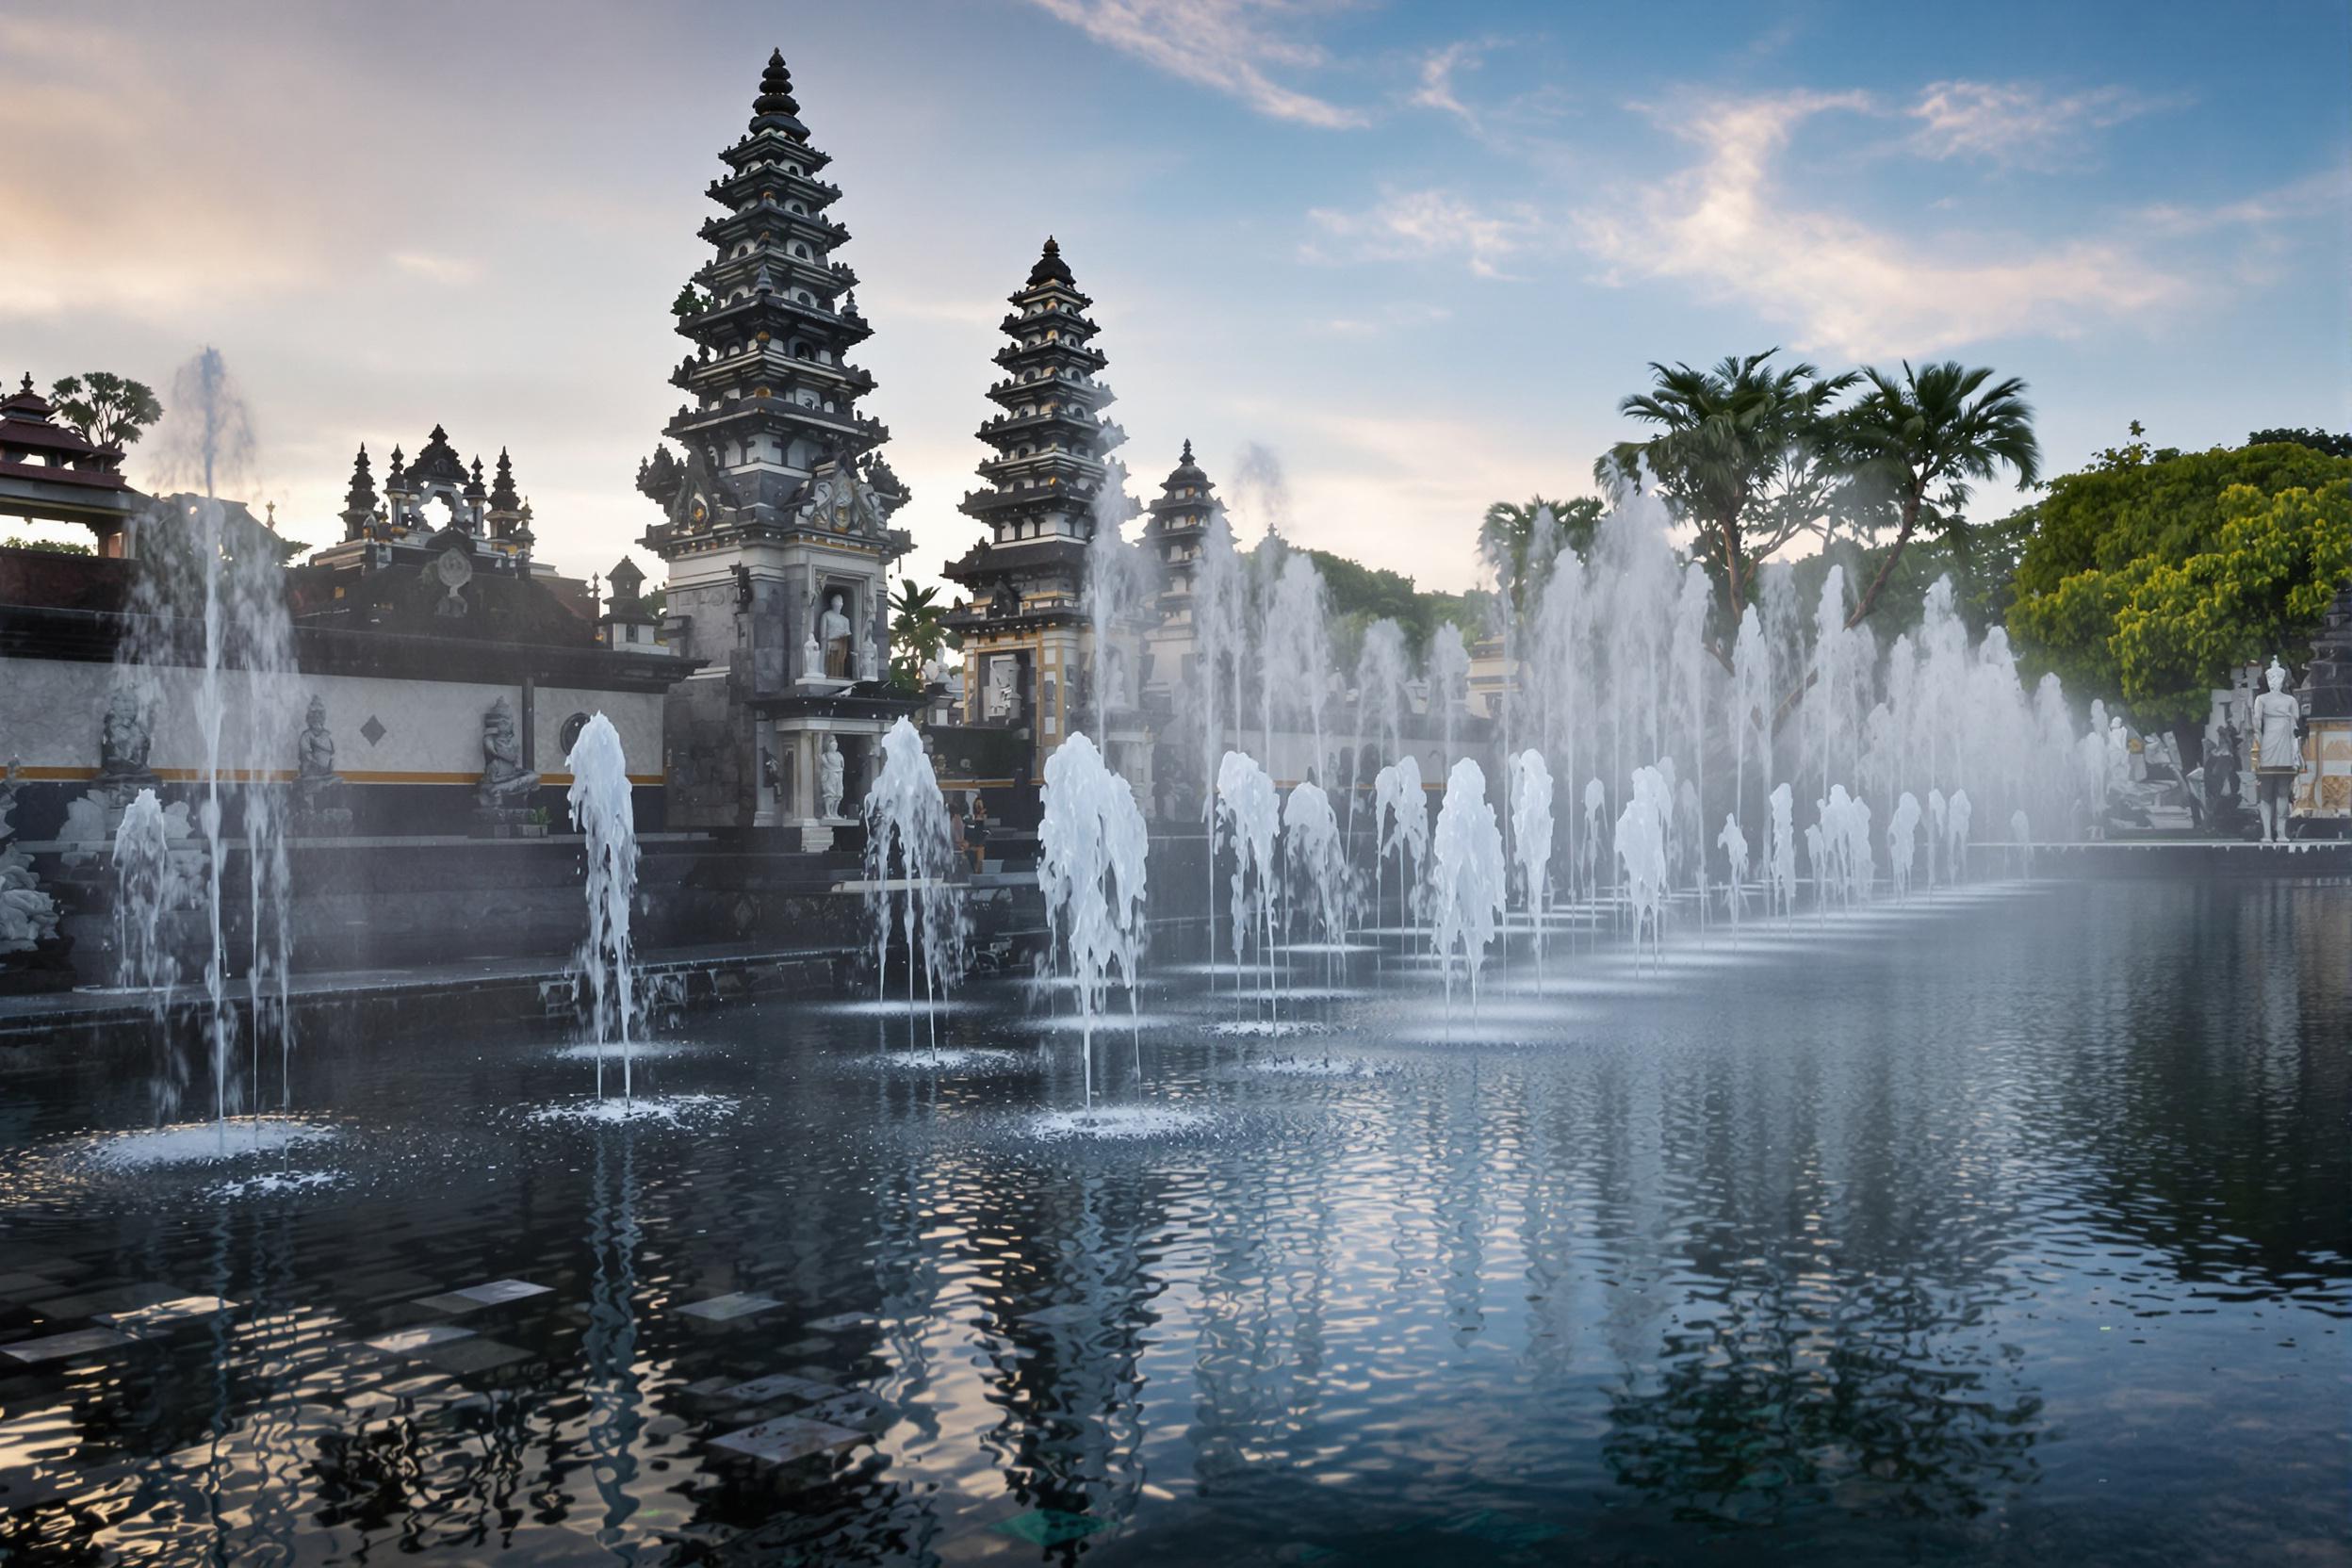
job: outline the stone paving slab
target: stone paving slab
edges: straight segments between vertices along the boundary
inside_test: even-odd
[[[119,1328],[136,1331],[159,1330],[188,1320],[237,1310],[241,1303],[218,1296],[186,1296],[119,1313],[99,1315],[100,1321]]]
[[[417,1298],[415,1304],[433,1311],[457,1315],[550,1293],[552,1288],[515,1279],[503,1279],[435,1295]]]
[[[87,1328],[70,1331],[0,1345],[0,1353],[26,1365],[37,1365],[63,1359],[75,1358],[115,1349],[131,1343],[129,1337],[111,1329]]]
[[[785,1416],[764,1421],[713,1439],[710,1446],[772,1463],[784,1463],[866,1441],[868,1433],[796,1416]]]
[[[472,1337],[429,1347],[416,1353],[417,1359],[452,1375],[470,1375],[488,1371],[529,1359],[530,1351],[492,1339]]]
[[[680,1315],[713,1322],[731,1321],[781,1306],[781,1302],[766,1296],[747,1293],[730,1293],[676,1309]]]
[[[776,1374],[713,1390],[713,1397],[747,1405],[758,1405],[790,1399],[804,1403],[810,1403],[829,1398],[842,1392],[834,1385],[792,1374]]]
[[[446,1324],[433,1324],[395,1331],[365,1341],[368,1348],[387,1354],[413,1355],[429,1348],[457,1340],[473,1337],[475,1331]]]

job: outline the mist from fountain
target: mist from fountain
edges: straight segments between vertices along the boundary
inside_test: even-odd
[[[1728,884],[1726,888],[1727,913],[1736,926],[1742,913],[1743,887],[1748,871],[1749,846],[1740,825],[1736,812],[1728,812],[1716,843],[1725,851]]]
[[[1479,976],[1504,910],[1506,876],[1500,832],[1493,804],[1487,798],[1484,772],[1474,759],[1462,758],[1453,764],[1431,840],[1432,942],[1442,968],[1450,1019],[1456,949],[1461,950],[1475,1018]]]
[[[1303,907],[1310,938],[1334,949],[1344,943],[1346,927],[1345,900],[1346,861],[1337,819],[1325,791],[1313,781],[1303,781],[1292,788],[1283,808],[1282,843],[1286,872],[1305,895],[1289,899],[1293,927]]]
[[[1887,842],[1894,890],[1899,899],[1908,894],[1915,867],[1918,835],[1922,814],[1916,795],[1905,790],[1901,795],[1887,827]]]
[[[881,740],[882,762],[862,808],[866,829],[864,874],[869,916],[874,939],[877,1001],[884,999],[889,948],[894,923],[907,954],[906,1003],[910,1045],[918,971],[930,1015],[930,1040],[936,1053],[938,1005],[964,974],[969,945],[968,923],[962,892],[954,880],[957,860],[949,811],[922,736],[907,717],[902,714]]]
[[[1531,747],[1519,753],[1512,760],[1510,774],[1511,791],[1511,858],[1518,869],[1523,897],[1534,929],[1534,942],[1539,971],[1543,953],[1549,869],[1554,838],[1552,814],[1553,782],[1542,752]]]
[[[573,777],[566,795],[571,825],[583,835],[587,931],[576,961],[588,988],[590,1026],[596,1052],[597,1099],[604,1099],[605,1058],[609,1041],[618,1044],[624,1105],[633,1102],[633,1027],[637,1015],[636,983],[629,925],[637,874],[638,853],[632,795],[622,743],[612,722],[600,712],[594,714],[574,743],[565,764]]]
[[[1418,759],[1409,751],[1377,772],[1374,783],[1375,811],[1376,868],[1393,852],[1398,858],[1399,926],[1416,926],[1426,882],[1429,841],[1429,808]],[[1375,914],[1378,919],[1379,894],[1376,880]]]
[[[1108,768],[1090,738],[1074,730],[1048,760],[1041,799],[1037,876],[1046,903],[1050,945],[1068,958],[1080,1012],[1085,1059],[1086,1108],[1091,1113],[1093,1102],[1091,1045],[1095,1021],[1102,1010],[1114,967],[1134,1008],[1149,849],[1148,831],[1128,781]]]
[[[1274,898],[1277,882],[1276,840],[1280,809],[1271,779],[1254,759],[1240,751],[1227,751],[1219,762],[1216,788],[1217,843],[1231,846],[1233,858],[1229,901],[1235,988],[1238,994],[1246,939],[1257,933],[1261,971],[1271,962]]]
[[[1662,943],[1662,913],[1668,875],[1666,845],[1665,802],[1668,792],[1661,775],[1652,766],[1636,769],[1630,796],[1616,821],[1613,844],[1634,923],[1634,939],[1638,949],[1646,924],[1654,949]]]
[[[112,861],[115,877],[116,984],[123,988],[146,991],[155,1017],[165,1016],[178,970],[162,927],[165,914],[180,903],[179,880],[164,810],[155,791],[142,788],[125,809],[115,837]]]

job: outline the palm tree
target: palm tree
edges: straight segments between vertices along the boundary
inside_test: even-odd
[[[1659,427],[1648,440],[1619,442],[1595,465],[1595,478],[1605,484],[1655,485],[1699,531],[1693,549],[1720,576],[1729,625],[1736,626],[1742,612],[1743,593],[1757,563],[1821,522],[1807,507],[1775,504],[1777,492],[1814,468],[1812,460],[1829,437],[1831,402],[1856,379],[1853,372],[1824,378],[1813,364],[1802,362],[1775,370],[1765,368],[1777,348],[1743,357],[1728,356],[1708,371],[1652,362],[1653,389],[1623,399],[1619,412]]]
[[[1923,366],[1917,371],[1905,361],[1900,381],[1873,368],[1864,370],[1870,389],[1838,418],[1832,444],[1838,464],[1860,482],[1879,489],[1897,508],[1898,525],[1891,549],[1846,623],[1851,628],[1870,612],[1910,538],[1923,524],[1933,535],[1952,530],[1969,492],[1968,481],[1989,479],[2004,464],[2028,486],[2037,479],[2039,454],[2023,382],[2013,376],[1987,386],[1993,371],[1949,361]]]
[[[1488,508],[1478,533],[1479,557],[1496,572],[1498,586],[1509,593],[1514,611],[1524,610],[1524,596],[1528,583],[1539,514],[1549,511],[1555,524],[1555,545],[1582,556],[1590,547],[1592,533],[1602,512],[1602,502],[1591,497],[1566,501],[1547,500],[1537,495],[1522,505],[1498,500]],[[1549,562],[1533,563],[1539,585]]]
[[[892,611],[891,638],[899,652],[893,658],[893,675],[904,675],[903,684],[920,685],[922,665],[936,657],[951,637],[945,623],[948,609],[938,602],[939,589],[931,585],[919,585],[903,578],[890,602]]]

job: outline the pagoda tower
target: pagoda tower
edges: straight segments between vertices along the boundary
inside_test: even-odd
[[[1146,692],[1168,693],[1189,678],[1194,639],[1191,594],[1208,525],[1221,505],[1214,496],[1214,486],[1194,458],[1191,441],[1184,441],[1180,461],[1163,482],[1161,495],[1149,505],[1142,544],[1153,558],[1160,582],[1154,622],[1145,633],[1150,662],[1145,683]]]
[[[1093,301],[1079,289],[1054,238],[1049,237],[1000,328],[1012,340],[993,357],[1004,374],[986,394],[1002,409],[975,433],[992,453],[977,469],[987,487],[966,495],[959,508],[988,531],[964,557],[944,566],[944,575],[967,589],[968,602],[948,619],[964,639],[968,722],[1026,731],[1034,777],[1080,708],[1073,685],[1086,670],[1090,642],[1085,600],[1088,546],[1099,525],[1117,529],[1137,511],[1124,490],[1125,472],[1110,456],[1125,436],[1102,413],[1114,400],[1102,375],[1108,360],[1091,342],[1099,329],[1086,314]]]
[[[876,454],[889,432],[856,407],[874,381],[846,357],[872,332],[854,302],[855,274],[833,256],[850,234],[826,213],[842,192],[820,175],[831,159],[811,144],[780,51],[767,61],[746,133],[720,155],[728,170],[707,188],[719,211],[699,231],[712,253],[672,304],[678,333],[694,346],[670,379],[687,397],[662,433],[670,440],[641,466],[638,486],[664,514],[642,540],[667,563],[671,645],[705,666],[673,694],[666,717],[673,826],[798,825],[808,847],[830,843],[816,787],[824,737],[832,733],[847,760],[846,798],[861,799],[873,742],[909,703],[887,694],[887,565],[911,545],[889,521],[908,495]]]

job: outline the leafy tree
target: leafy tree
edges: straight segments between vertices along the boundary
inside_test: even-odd
[[[1478,542],[1480,557],[1496,570],[1498,583],[1509,592],[1514,611],[1524,611],[1530,568],[1529,553],[1534,544],[1538,515],[1548,509],[1553,518],[1558,547],[1584,557],[1589,554],[1594,531],[1604,512],[1603,502],[1592,497],[1554,502],[1535,496],[1521,505],[1500,500],[1490,505],[1480,526]]]
[[[2190,718],[2204,710],[2207,691],[2223,681],[2230,667],[2284,650],[2308,639],[2344,580],[2352,573],[2352,478],[2318,489],[2292,488],[2268,497],[2250,485],[2232,485],[2220,498],[2224,522],[2212,547],[2178,564],[2150,564],[2117,608],[2110,645],[2117,666],[2121,694],[2136,712],[2151,720]]]
[[[674,317],[681,320],[690,319],[705,312],[714,302],[711,297],[699,292],[691,282],[682,286],[671,307]]]
[[[890,630],[894,652],[891,662],[891,682],[912,692],[921,689],[923,664],[936,658],[943,646],[953,645],[954,640],[945,623],[949,609],[939,602],[939,588],[931,585],[918,585],[903,578],[890,602],[893,613]]]
[[[1833,433],[1831,404],[1856,378],[1851,373],[1825,377],[1809,362],[1768,369],[1773,351],[1724,359],[1709,371],[1652,362],[1653,388],[1623,399],[1619,411],[1658,428],[1646,440],[1619,442],[1594,466],[1600,482],[1639,487],[1647,480],[1698,532],[1693,553],[1706,562],[1722,593],[1724,626],[1737,626],[1756,564],[1806,531],[1826,531],[1837,504],[1834,471],[1820,460]]]
[[[142,433],[161,416],[162,407],[152,388],[141,383],[101,370],[60,379],[52,385],[51,400],[60,419],[96,446],[122,448],[135,443]]]
[[[90,556],[95,553],[90,547],[75,543],[25,536],[12,536],[0,540],[0,547],[64,555]]]
[[[1831,440],[1834,462],[1869,492],[1885,497],[1896,514],[1893,544],[1846,623],[1854,627],[1871,612],[1915,531],[1939,535],[1959,516],[1973,480],[1988,479],[2005,465],[2029,487],[2037,480],[2039,454],[2022,381],[2013,377],[1989,384],[1993,371],[1948,361],[1914,368],[1904,361],[1901,380],[1872,367],[1863,370],[1868,390],[1837,418]]]
[[[2008,625],[2028,655],[2082,694],[2125,698],[2152,717],[2196,706],[2230,662],[2213,650],[2252,646],[2229,635],[2228,616],[2245,616],[2245,637],[2264,644],[2249,652],[2291,651],[2309,636],[2317,617],[2295,618],[2313,593],[2323,605],[2344,573],[2328,574],[2327,537],[2309,539],[2298,555],[2249,519],[2261,503],[2301,490],[2314,497],[2317,513],[2289,507],[2283,518],[2326,518],[2352,481],[2352,459],[2332,458],[2305,445],[2277,443],[2102,465],[2053,480],[2031,509],[2035,526],[2017,568]],[[2194,618],[2174,637],[2148,618],[2194,611]],[[2129,638],[2120,635],[2128,610],[2136,627]]]
[[[2333,433],[2311,428],[2275,428],[2249,433],[2245,444],[2249,447],[2275,444],[2299,445],[2331,457],[2352,459],[2352,433]]]

